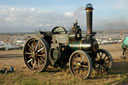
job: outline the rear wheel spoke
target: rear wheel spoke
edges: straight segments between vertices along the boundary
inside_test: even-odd
[[[32,55],[32,53],[30,52],[26,52],[27,55]]]
[[[34,51],[34,48],[33,50],[32,45],[31,47],[29,43],[28,46],[30,49],[30,51]]]
[[[24,59],[25,63],[30,70],[33,70],[38,72],[46,70],[44,69],[47,68],[48,64],[48,59],[47,58],[48,56],[47,55],[49,50],[49,46],[46,40],[44,39],[34,38],[30,38],[26,43],[24,49]]]
[[[41,56],[40,59],[44,61],[45,61],[45,58]]]
[[[39,41],[38,41],[35,48],[35,51],[37,51],[39,45]]]
[[[33,59],[32,58],[28,60],[27,63],[30,63]]]
[[[42,51],[43,49],[44,51],[44,47],[41,48],[37,51],[38,53]]]

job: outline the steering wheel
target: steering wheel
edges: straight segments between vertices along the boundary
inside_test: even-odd
[[[61,26],[56,26],[58,27],[54,27],[52,30],[52,34],[66,34],[67,32],[65,28]]]

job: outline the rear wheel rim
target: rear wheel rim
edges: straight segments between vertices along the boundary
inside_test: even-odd
[[[30,39],[29,39],[25,45],[24,52],[24,60],[26,64],[29,69],[35,71],[39,71],[39,72],[44,70],[46,66],[47,62],[47,49],[45,44],[46,43],[41,40],[42,39],[36,38],[32,38]]]

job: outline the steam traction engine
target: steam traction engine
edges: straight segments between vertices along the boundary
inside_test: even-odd
[[[39,72],[43,71],[50,65],[54,67],[58,67],[64,68],[68,62],[69,64],[69,68],[72,74],[81,78],[84,79],[88,78],[90,75],[93,67],[95,71],[99,73],[107,73],[110,69],[112,65],[112,58],[110,54],[106,50],[100,49],[97,41],[94,37],[96,33],[93,33],[92,30],[92,20],[93,8],[91,4],[90,3],[86,5],[86,9],[87,23],[87,33],[85,37],[82,37],[82,34],[81,29],[77,22],[75,23],[74,24],[70,32],[67,32],[64,27],[58,26],[54,28],[53,28],[51,32],[44,32],[40,31],[40,35],[41,33],[42,37],[33,37],[28,40],[25,45],[24,50],[24,59],[25,63],[30,70]]]

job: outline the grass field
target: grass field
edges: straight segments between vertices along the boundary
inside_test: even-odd
[[[121,44],[111,44],[107,45],[101,45],[100,48],[103,48],[109,51],[113,57],[113,65],[111,70],[109,74],[105,75],[97,75],[94,71],[92,74],[90,78],[86,80],[80,80],[80,79],[73,76],[71,74],[69,70],[70,69],[63,70],[65,69],[56,68],[58,69],[50,68],[46,70],[48,71],[39,73],[32,72],[29,70],[27,68],[24,63],[24,61],[22,55],[22,50],[16,50],[4,51],[0,51],[0,69],[3,68],[10,68],[10,66],[13,66],[15,70],[15,72],[13,73],[4,74],[0,73],[0,85],[124,85],[128,84],[128,60],[124,60],[120,59],[121,53],[122,55],[122,51],[120,45]]]

